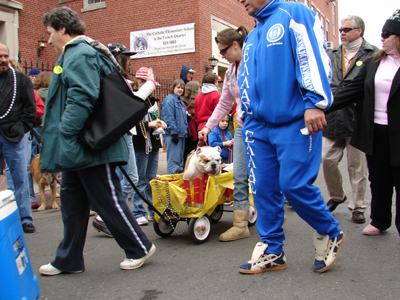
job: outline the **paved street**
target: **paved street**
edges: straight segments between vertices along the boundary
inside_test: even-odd
[[[394,225],[382,236],[370,237],[362,235],[362,230],[366,225],[357,225],[351,222],[351,215],[347,208],[347,204],[342,204],[334,211],[334,216],[339,222],[347,237],[337,262],[327,273],[319,274],[313,272],[314,250],[312,240],[313,230],[297,216],[293,209],[286,207],[287,220],[284,226],[286,237],[284,249],[288,262],[288,269],[280,271],[268,272],[256,275],[244,275],[237,273],[238,266],[250,259],[254,245],[260,240],[255,226],[250,228],[251,237],[240,241],[225,243],[218,242],[218,236],[232,225],[232,213],[225,213],[220,221],[213,226],[209,240],[200,246],[193,243],[187,232],[180,235],[174,234],[166,239],[156,235],[151,224],[142,228],[157,247],[157,252],[140,269],[129,271],[120,271],[119,264],[124,258],[124,254],[114,240],[93,231],[89,225],[84,255],[85,254],[86,271],[80,274],[65,274],[49,277],[41,276],[38,271],[40,266],[48,263],[52,260],[63,233],[63,228],[60,211],[51,209],[41,212],[34,212],[34,223],[37,229],[36,233],[25,236],[34,272],[38,278],[42,299],[140,299],[267,299],[400,299],[400,239]],[[321,175],[317,180],[316,185],[321,188],[324,198],[328,200],[327,192]],[[159,174],[166,174],[165,153],[161,153]],[[369,223],[369,206],[370,194],[368,189],[366,200],[367,207],[366,216]],[[349,182],[343,161],[341,167],[345,183]],[[348,183],[346,188],[347,196],[351,196]],[[182,222],[178,230],[182,231],[185,226]]]

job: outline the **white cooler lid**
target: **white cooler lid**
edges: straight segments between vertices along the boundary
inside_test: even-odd
[[[14,196],[13,192],[10,190],[3,190],[5,191],[0,191],[0,208],[6,205],[10,202],[14,200],[15,199]]]

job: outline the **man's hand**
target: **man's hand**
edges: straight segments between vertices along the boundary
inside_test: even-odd
[[[209,128],[205,127],[200,131],[198,133],[198,137],[199,141],[202,141],[206,142],[207,140],[207,135],[211,132]]]
[[[308,130],[310,135],[314,136],[316,132],[322,131],[327,124],[325,117],[325,114],[323,110],[317,108],[315,109],[306,109],[304,116],[305,125]]]

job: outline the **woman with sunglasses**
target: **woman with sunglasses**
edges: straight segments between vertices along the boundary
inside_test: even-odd
[[[233,227],[221,235],[219,241],[231,241],[240,239],[250,237],[250,233],[248,227],[249,210],[247,165],[245,147],[242,137],[242,129],[243,123],[240,117],[240,93],[237,81],[239,75],[242,58],[242,49],[245,38],[247,37],[248,31],[243,25],[235,30],[231,28],[223,30],[216,36],[215,40],[220,51],[221,56],[231,64],[225,74],[222,93],[220,100],[213,113],[204,127],[198,134],[199,140],[205,140],[207,136],[219,123],[219,121],[227,115],[231,109],[232,105],[236,99],[237,105],[237,127],[235,131],[235,136],[233,150],[234,171],[233,169],[234,189],[233,195],[234,215]]]
[[[395,224],[400,235],[400,112],[400,8],[387,20],[382,30],[382,49],[377,52],[366,61],[356,78],[344,88],[339,87],[334,95],[334,102],[329,112],[344,107],[353,102],[360,102],[360,109],[354,133],[350,144],[366,153],[369,172],[369,179],[371,183],[371,223],[362,232],[366,235],[378,235],[391,226],[392,214],[393,185],[396,190],[396,217]]]

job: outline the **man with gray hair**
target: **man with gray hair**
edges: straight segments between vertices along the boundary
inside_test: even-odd
[[[352,189],[352,195],[348,207],[352,214],[352,221],[356,223],[365,223],[364,213],[365,209],[364,201],[367,179],[367,173],[366,158],[364,153],[350,145],[350,141],[353,133],[357,107],[352,104],[342,109],[331,113],[326,116],[327,125],[323,132],[323,140],[322,163],[325,182],[331,199],[326,203],[332,213],[338,205],[346,201],[347,198],[342,185],[342,176],[338,166],[343,156],[345,147],[347,150],[347,166]],[[360,17],[352,15],[342,19],[341,26],[339,30],[342,44],[332,50],[329,54],[332,65],[332,80],[331,85],[332,93],[334,94],[339,85],[345,86],[356,77],[364,62],[371,55],[379,49],[366,41],[363,37],[365,29],[364,21]]]

